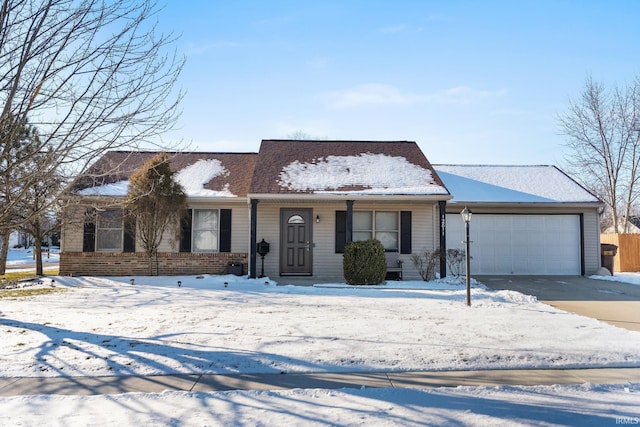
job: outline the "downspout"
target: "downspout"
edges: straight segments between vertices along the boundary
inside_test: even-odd
[[[440,245],[439,249],[440,253],[440,268],[440,277],[445,279],[446,275],[446,211],[446,201],[438,201],[439,209],[439,213]]]
[[[257,207],[259,200],[255,199],[251,199],[250,202],[251,209],[250,220],[250,245],[249,252],[250,256],[249,273],[249,278],[254,279],[257,277],[257,255],[256,257],[257,251]]]

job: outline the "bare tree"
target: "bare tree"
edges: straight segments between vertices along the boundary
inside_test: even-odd
[[[597,195],[605,202],[607,211],[616,232],[627,232],[628,218],[633,211],[637,210],[640,157],[640,79],[636,78],[633,83],[625,87],[616,87],[612,90],[607,90],[604,85],[587,78],[584,90],[578,100],[571,100],[568,111],[559,117],[560,130],[567,138],[566,146],[570,149],[566,160],[572,173],[580,182]]]
[[[57,216],[53,209],[57,207],[52,203],[62,187],[62,178],[56,174],[52,174],[45,179],[37,181],[28,186],[28,190],[16,207],[16,215],[20,224],[19,229],[27,233],[33,237],[34,241],[34,255],[36,263],[36,275],[43,276],[42,249],[43,244],[49,235],[58,227],[59,223]],[[39,158],[46,157],[46,153],[32,158],[37,165]]]
[[[130,176],[127,200],[127,207],[137,224],[138,239],[142,244],[149,260],[150,274],[153,274],[153,261],[157,259],[157,253],[165,232],[172,224],[178,231],[178,224],[186,204],[186,195],[181,185],[173,179],[175,172],[170,169],[168,154],[161,153],[151,158],[141,167]]]
[[[9,237],[12,230],[22,229],[31,223],[31,218],[41,220],[41,215],[60,189],[62,181],[58,181],[54,189],[51,184],[51,176],[41,181],[38,174],[34,174],[33,170],[48,171],[43,175],[49,175],[49,170],[55,170],[50,153],[39,151],[42,146],[36,129],[24,120],[17,120],[12,115],[4,122],[7,125],[0,128],[0,140],[2,144],[2,156],[0,156],[0,222],[2,226],[0,230],[3,236],[3,246],[0,255],[0,273],[5,274]],[[45,188],[47,195],[46,203],[42,195]],[[40,264],[40,274],[42,269]]]
[[[155,1],[111,0],[107,1],[85,0],[0,0],[0,128],[8,138],[14,138],[20,124],[28,120],[40,131],[39,145],[33,154],[46,152],[51,157],[30,172],[24,179],[45,180],[57,171],[67,178],[83,173],[91,162],[108,150],[135,149],[151,144],[160,145],[160,136],[174,125],[178,115],[177,105],[182,95],[173,89],[184,62],[170,48],[175,39],[170,35],[157,35],[157,9]],[[3,136],[1,158],[4,169],[18,168],[25,163],[34,163],[28,158],[12,159]],[[13,192],[12,203],[17,203],[28,190],[28,185],[22,185]],[[7,221],[0,214],[0,229],[9,227]],[[2,207],[6,213],[12,210],[10,204]]]

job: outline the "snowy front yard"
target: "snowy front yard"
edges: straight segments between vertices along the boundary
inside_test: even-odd
[[[640,338],[637,333],[612,327],[599,321],[560,311],[516,292],[474,289],[471,308],[465,305],[463,287],[432,282],[432,287],[449,288],[444,290],[410,289],[426,285],[422,282],[400,282],[406,289],[390,289],[276,286],[264,280],[249,280],[232,276],[205,276],[201,280],[194,277],[135,278],[135,285],[130,285],[130,278],[57,278],[55,284],[65,291],[26,299],[3,299],[0,316],[3,338],[0,344],[0,376],[112,375],[180,373],[228,373],[354,371],[640,366]]]
[[[367,288],[335,286],[309,287],[276,286],[274,282],[226,276],[134,278],[134,286],[127,278],[54,278],[57,292],[39,296],[0,298],[0,377],[102,376],[135,374],[383,371],[506,368],[609,367],[640,366],[640,334],[558,310],[514,291],[488,291],[479,286],[472,291],[472,307],[466,307],[464,286],[435,282],[390,282],[389,287]],[[187,424],[253,424],[257,420],[271,426],[284,421],[302,425],[332,423],[342,425],[384,421],[388,425],[446,424],[451,421],[493,424],[507,416],[528,424],[532,418],[517,418],[538,410],[536,405],[559,408],[558,413],[582,414],[584,421],[603,421],[602,414],[608,410],[607,422],[614,422],[616,416],[640,414],[638,385],[622,386],[570,386],[543,388],[464,388],[437,391],[365,390],[355,391],[299,390],[281,392],[165,393],[158,395],[135,394],[112,397],[47,396],[0,398],[0,408],[24,425],[59,416],[62,424],[80,425],[88,420],[77,416],[100,417],[96,425],[146,423],[166,424],[176,417]],[[587,405],[576,412],[574,399],[567,399],[568,392]],[[556,420],[553,410],[541,419]],[[499,409],[481,409],[493,401]],[[51,287],[51,276],[41,286]],[[36,405],[39,416],[30,410]]]

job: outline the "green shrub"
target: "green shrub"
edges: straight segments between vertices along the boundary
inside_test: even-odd
[[[353,285],[377,285],[384,282],[386,274],[385,250],[381,242],[375,239],[371,239],[366,241],[351,242],[346,245],[344,250],[343,265],[344,277],[347,283]]]

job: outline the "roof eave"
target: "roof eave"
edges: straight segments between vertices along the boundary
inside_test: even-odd
[[[450,200],[447,205],[463,206],[494,207],[534,207],[538,208],[551,207],[580,208],[602,208],[606,205],[602,202],[596,201],[591,202],[587,201],[581,202],[567,202],[561,201],[539,202],[498,202],[476,201],[472,201]]]
[[[246,196],[250,199],[267,200],[300,200],[312,202],[313,201],[343,201],[347,200],[362,201],[382,200],[391,201],[421,200],[428,201],[446,201],[452,199],[453,196],[446,194],[431,194],[427,195],[409,194],[385,194],[329,193],[286,193],[282,194],[264,193],[251,193]]]

